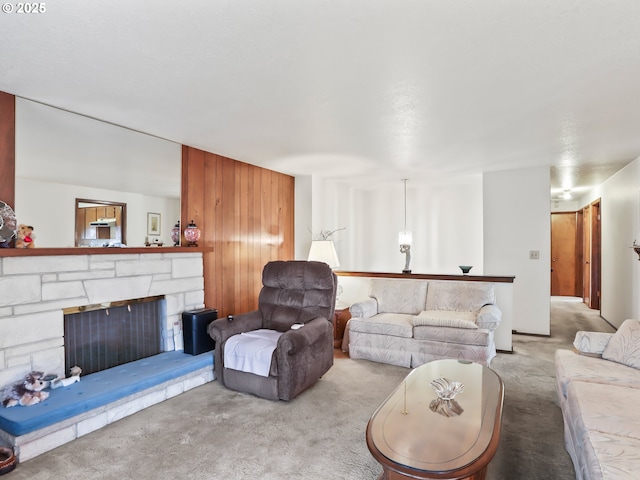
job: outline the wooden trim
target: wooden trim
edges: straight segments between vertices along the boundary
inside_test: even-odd
[[[121,255],[132,254],[156,254],[161,253],[165,254],[176,253],[192,253],[196,252],[205,253],[212,250],[201,247],[154,247],[130,247],[122,248],[94,247],[42,248],[19,249],[21,248],[0,248],[0,257],[19,257],[42,256],[101,255],[108,255],[117,254]]]
[[[413,274],[393,273],[371,272],[361,272],[339,271],[334,272],[337,276],[352,277],[394,278],[410,279],[443,280],[453,280],[458,281],[481,282],[506,283],[513,283],[516,276],[490,276],[468,275],[456,275],[434,274]]]
[[[4,92],[0,92],[0,172],[2,172],[0,184],[0,200],[4,201],[15,210],[15,106],[15,96]]]

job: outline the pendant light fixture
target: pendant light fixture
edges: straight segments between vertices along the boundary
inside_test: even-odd
[[[399,233],[399,238],[400,252],[405,254],[405,266],[401,273],[407,274],[411,273],[410,266],[411,255],[410,252],[412,241],[412,236],[411,232],[407,230],[407,197],[406,188],[408,179],[402,179],[404,186],[404,230]]]

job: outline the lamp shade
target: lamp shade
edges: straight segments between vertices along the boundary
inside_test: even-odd
[[[412,235],[411,231],[403,231],[399,232],[399,245],[412,245]]]
[[[319,261],[328,264],[332,269],[340,266],[336,250],[332,240],[315,240],[312,241],[308,257],[308,261]]]

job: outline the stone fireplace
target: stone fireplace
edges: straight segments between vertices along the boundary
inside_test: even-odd
[[[86,254],[79,248],[79,255],[23,256],[0,257],[0,386],[10,384],[22,378],[30,371],[35,370],[66,375],[64,344],[64,309],[86,305],[110,305],[111,303],[156,296],[164,297],[163,317],[160,322],[162,331],[161,352],[182,349],[181,312],[202,308],[204,304],[204,286],[202,252],[193,252],[141,253],[126,253],[125,249],[109,254]]]

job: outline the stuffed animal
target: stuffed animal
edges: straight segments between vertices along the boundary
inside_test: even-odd
[[[34,405],[48,398],[49,393],[42,390],[48,385],[42,378],[44,373],[33,371],[26,375],[25,379],[7,388],[3,391],[1,403],[5,407],[11,407],[16,405],[29,406]]]
[[[16,248],[34,248],[35,244],[34,240],[35,236],[34,232],[33,234],[34,227],[23,224],[19,224],[18,227],[16,240],[15,245]]]

